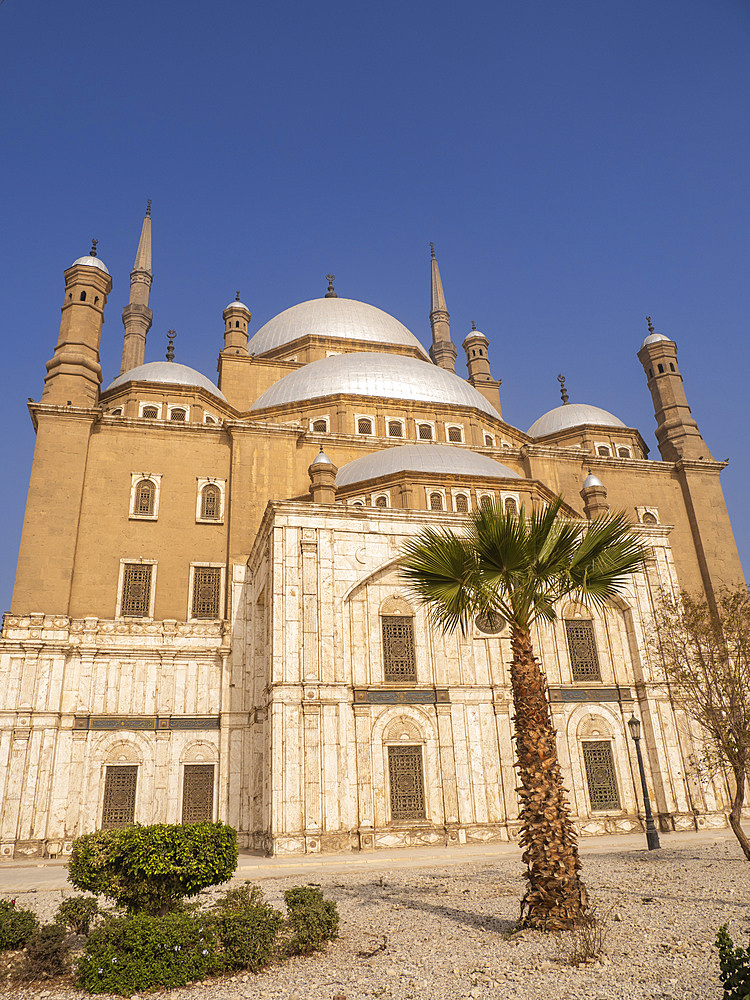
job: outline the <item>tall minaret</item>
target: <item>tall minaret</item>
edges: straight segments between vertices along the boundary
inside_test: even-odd
[[[123,310],[122,317],[125,331],[121,369],[122,373],[144,364],[146,337],[152,323],[153,312],[149,307],[149,298],[153,277],[151,270],[151,199],[148,199],[146,212],[143,222],[140,239],[130,280],[130,294],[129,303]]]
[[[472,329],[467,336],[462,345],[466,353],[466,358],[469,383],[487,398],[501,416],[501,409],[499,393],[500,381],[492,378],[488,354],[489,342],[486,336],[476,329],[475,324],[472,320]]]
[[[430,242],[431,254],[431,298],[430,321],[432,332],[432,345],[429,352],[434,363],[441,368],[454,372],[457,350],[450,338],[449,314],[447,309],[438,265],[433,244]]]

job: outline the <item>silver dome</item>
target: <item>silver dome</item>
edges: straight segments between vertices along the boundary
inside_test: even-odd
[[[583,489],[587,489],[591,487],[603,487],[603,484],[599,478],[589,471],[589,472],[583,483]]]
[[[357,340],[384,345],[396,345],[415,348],[426,357],[427,353],[417,339],[406,327],[393,317],[376,307],[356,300],[324,297],[301,303],[286,310],[268,321],[248,342],[249,354],[260,355],[305,336],[327,337],[345,341]]]
[[[516,472],[486,456],[464,449],[448,445],[436,444],[412,444],[383,449],[348,463],[339,470],[336,479],[336,486],[340,488],[403,471],[419,473],[436,473],[442,475],[460,475],[497,478],[520,478]]]
[[[321,447],[319,452],[311,464],[310,468],[323,467],[333,467],[334,464],[330,458],[325,453]]]
[[[557,407],[540,416],[531,426],[528,431],[529,436],[537,438],[574,427],[588,424],[627,427],[619,418],[605,410],[589,404],[579,403],[569,403]]]
[[[650,334],[646,337],[641,345],[641,349],[646,346],[662,341],[669,341],[672,339],[661,333],[654,333]]]
[[[360,395],[391,400],[420,401],[437,404],[446,404],[477,409],[497,419],[499,415],[489,402],[468,382],[456,375],[432,364],[413,358],[385,353],[357,352],[331,356],[308,364],[285,376],[266,390],[251,407],[253,411],[280,405],[303,402],[311,399],[341,394]]]
[[[80,265],[94,267],[101,270],[109,275],[109,272],[106,266],[100,258],[86,255],[88,256],[83,256],[75,260],[71,266],[76,266]]]
[[[226,401],[222,392],[203,374],[187,366],[173,362],[159,361],[144,364],[123,373],[113,380],[104,392],[106,392],[132,381],[141,381],[157,383],[169,383],[202,388],[222,400]]]
[[[242,302],[236,299],[232,301],[225,307],[224,312],[232,308],[239,308],[244,310],[250,312],[249,308]]]

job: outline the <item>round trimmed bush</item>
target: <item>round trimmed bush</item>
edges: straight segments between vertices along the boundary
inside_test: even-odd
[[[62,902],[55,915],[55,922],[77,934],[88,935],[92,921],[99,911],[97,900],[90,896],[72,896]]]
[[[25,946],[37,930],[39,926],[39,922],[33,911],[16,906],[15,900],[0,900],[0,951],[21,949]]]

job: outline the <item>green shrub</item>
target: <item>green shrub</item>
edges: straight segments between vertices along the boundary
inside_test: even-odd
[[[717,933],[716,944],[719,951],[720,971],[720,978],[724,986],[724,1000],[740,1000],[750,997],[750,946],[747,950],[740,947],[735,948],[733,942],[728,933],[727,925],[723,924]]]
[[[70,958],[70,944],[65,928],[56,923],[44,925],[32,935],[26,946],[25,954],[18,971],[19,978],[28,979],[37,979],[61,975],[68,970]]]
[[[246,885],[229,890],[216,905],[219,936],[222,944],[224,965],[227,970],[237,970],[246,969],[256,972],[271,961],[276,950],[277,939],[283,923],[282,915],[264,900],[262,892],[258,886]]]
[[[39,924],[38,920],[31,910],[15,906],[15,900],[0,900],[0,951],[20,949],[24,947],[38,928]]]
[[[77,934],[88,935],[93,920],[99,911],[97,900],[90,896],[74,896],[66,899],[62,902],[55,915],[55,922]]]
[[[339,919],[336,905],[333,901],[325,900],[320,889],[309,886],[290,888],[283,894],[288,910],[288,920],[293,933],[287,944],[287,950],[294,954],[298,953],[307,954],[323,947],[324,942],[338,936]]]
[[[77,984],[92,993],[110,992],[126,996],[155,987],[178,987],[221,970],[222,962],[217,952],[217,934],[215,921],[211,915],[203,913],[173,912],[160,917],[141,913],[107,919],[91,933],[77,967]]]
[[[132,913],[140,912],[161,915],[175,910],[182,898],[194,895],[202,889],[227,880],[237,867],[236,830],[221,823],[202,822],[196,824],[136,826],[87,834],[74,841],[71,859],[68,865],[68,879],[77,888],[106,896]]]

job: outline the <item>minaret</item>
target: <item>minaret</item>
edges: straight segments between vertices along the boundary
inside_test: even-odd
[[[66,406],[92,407],[97,403],[103,374],[99,361],[99,350],[104,317],[104,307],[112,287],[112,279],[105,264],[98,258],[94,239],[90,255],[79,258],[64,272],[65,294],[58,340],[53,357],[46,365],[47,371],[42,397],[42,402]]]
[[[431,254],[431,298],[430,321],[432,332],[432,345],[429,352],[434,363],[444,369],[455,372],[456,349],[450,337],[449,315],[446,304],[438,264],[435,253],[434,245],[430,242]]]
[[[121,368],[122,373],[144,364],[146,337],[152,323],[153,312],[149,307],[149,298],[153,277],[151,270],[151,199],[148,199],[146,213],[143,221],[140,239],[130,280],[130,293],[129,304],[123,309],[122,316],[125,332]]]
[[[310,489],[313,502],[317,503],[334,504],[336,497],[335,479],[338,469],[324,452],[322,446],[319,453],[308,468],[308,473],[311,482]]]
[[[469,383],[475,388],[493,405],[501,416],[501,410],[499,391],[500,381],[492,378],[488,354],[489,341],[485,335],[476,329],[474,322],[472,320],[472,329],[465,339],[462,346],[466,353]]]
[[[648,386],[652,396],[657,426],[655,433],[662,458],[666,461],[677,461],[681,459],[713,461],[712,456],[691,413],[677,364],[677,345],[665,335],[655,332],[651,319],[647,317],[649,334],[642,343],[638,355],[648,379]]]
[[[584,502],[584,510],[586,518],[590,520],[609,514],[610,508],[607,499],[607,490],[599,478],[592,474],[589,468],[588,474],[583,483],[583,487],[580,494]]]
[[[224,345],[224,350],[236,354],[242,354],[247,355],[248,329],[251,318],[251,313],[247,306],[240,301],[240,292],[236,291],[236,301],[231,302],[224,310],[222,315],[225,322]]]

